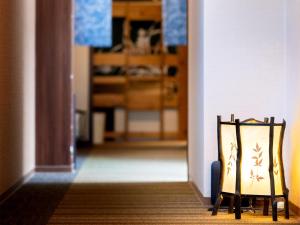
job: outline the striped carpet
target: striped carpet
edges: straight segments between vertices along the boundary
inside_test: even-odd
[[[255,214],[247,213],[243,213],[242,220],[234,220],[234,214],[228,214],[225,212],[221,212],[216,216],[211,216],[201,198],[198,197],[192,186],[188,183],[161,183],[127,184],[103,184],[73,183],[61,202],[55,211],[48,224],[124,224],[199,224],[273,224],[271,216],[264,217],[260,211]],[[290,220],[285,220],[280,212],[279,221],[275,224],[283,224],[287,223],[296,224],[300,224],[299,220],[292,216]]]

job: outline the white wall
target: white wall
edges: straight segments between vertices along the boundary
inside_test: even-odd
[[[89,119],[88,115],[89,111],[89,81],[90,83],[89,76],[90,69],[89,54],[89,47],[75,45],[74,47],[73,45],[73,57],[72,62],[74,77],[74,89],[76,96],[76,108],[79,110],[85,111],[86,112],[86,116],[84,120],[85,125],[82,131],[84,138],[87,140],[89,136],[89,126],[88,128]]]
[[[20,37],[23,37],[22,50],[21,49],[22,54],[23,80],[23,148],[24,152],[23,163],[23,175],[27,173],[35,167],[35,12],[35,0],[23,0],[18,2],[20,8],[23,12],[23,17],[19,21],[21,25],[19,33]],[[17,50],[17,53],[20,53],[19,50]]]
[[[83,110],[88,110],[89,104],[88,105],[89,98],[88,93],[89,95],[89,89],[88,91],[89,83],[89,73],[90,69],[89,62],[89,49],[88,47],[75,45],[74,48],[73,66],[74,68],[73,70],[75,74],[75,80],[74,85],[75,87],[75,91],[77,95],[77,108]]]
[[[1,1],[0,4],[0,195],[26,174],[33,170],[35,165],[35,12],[35,0],[13,0],[9,1]]]
[[[285,155],[286,169],[286,177],[290,191],[290,198],[292,202],[300,207],[300,158],[300,140],[299,136],[300,132],[300,0],[286,0],[286,68],[287,84],[286,88],[287,92],[286,95],[287,99],[286,103],[287,125],[286,140],[288,153]]]
[[[204,20],[203,12],[203,0],[194,0],[189,2],[188,7],[188,22],[189,36],[188,40],[189,44],[189,62],[188,66],[189,70],[188,92],[189,99],[188,108],[188,123],[189,129],[188,133],[189,159],[189,179],[193,181],[202,192],[205,188],[206,182],[203,175],[204,167],[204,112],[203,108],[204,102],[204,88],[203,51],[204,38],[203,31]]]
[[[189,6],[190,12],[190,70],[196,70],[190,73],[190,116],[190,125],[198,124],[195,128],[190,127],[190,175],[205,196],[210,196],[210,168],[212,161],[217,160],[216,116],[223,115],[227,120],[232,112],[242,120],[251,117],[262,118],[266,116],[274,116],[282,120],[284,114],[285,98],[283,90],[285,86],[284,67],[284,0],[229,0],[225,1],[219,0],[204,0],[201,9],[201,3],[197,1],[191,1]],[[201,60],[204,68],[199,68]],[[201,58],[201,50],[205,56]],[[191,57],[199,55],[197,59]]]

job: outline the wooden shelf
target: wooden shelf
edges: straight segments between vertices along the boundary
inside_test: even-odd
[[[162,56],[160,55],[129,55],[128,60],[128,64],[134,66],[138,65],[142,65],[146,66],[148,65],[157,66],[161,66],[162,64]]]
[[[128,10],[127,19],[130,20],[136,20],[141,21],[145,20],[156,21],[161,21],[162,17],[161,8],[161,3],[149,2],[129,2],[128,5]]]
[[[115,2],[113,3],[112,12],[112,16],[117,18],[119,18],[117,17],[122,18],[126,17],[126,11],[127,3],[125,2]]]
[[[164,63],[165,65],[174,66],[178,66],[179,64],[179,56],[176,54],[166,54],[164,58]]]
[[[109,107],[120,107],[125,105],[125,98],[123,94],[94,94],[93,97],[93,107],[104,107],[102,108]]]
[[[142,20],[161,21],[162,17],[161,12],[161,5],[160,3],[150,2],[114,2],[113,5],[112,11],[113,17],[120,18],[125,18],[125,17],[129,20],[136,20],[140,21]],[[128,13],[126,13],[126,9],[128,9]]]
[[[126,83],[126,79],[125,77],[120,75],[121,76],[95,76],[93,79],[93,83],[96,85],[125,85]]]
[[[131,77],[131,74],[128,78],[129,81],[136,82],[158,82],[162,79],[161,78],[159,75],[155,76],[156,75],[152,76],[147,76],[149,75],[141,76],[136,76],[132,75]]]
[[[122,66],[126,65],[126,54],[122,53],[97,53],[93,54],[93,65],[97,66],[104,65],[109,65]]]
[[[174,109],[178,111],[181,106],[186,107],[183,102],[188,101],[179,97],[179,92],[184,89],[180,85],[182,78],[186,76],[186,53],[183,54],[179,47],[176,54],[165,53],[161,44],[159,54],[152,54],[144,55],[132,54],[127,44],[130,40],[132,26],[134,21],[154,21],[160,23],[162,20],[162,3],[158,1],[113,1],[112,13],[114,18],[122,18],[124,23],[123,26],[123,38],[125,44],[122,52],[113,53],[109,52],[92,52],[91,65],[91,78],[92,92],[91,96],[92,106],[92,111],[101,108],[114,108],[121,107],[124,111],[125,122],[124,126],[125,132],[105,132],[105,138],[115,140],[120,139],[125,141],[128,138],[140,140],[144,138],[155,139],[177,139],[185,128],[180,126],[182,118],[181,113],[178,117],[178,132],[166,132],[164,128],[164,110],[169,109]],[[129,129],[129,117],[130,111],[154,111],[160,113],[159,132],[131,132]],[[100,76],[96,75],[97,71],[97,66],[113,66],[122,68],[125,74],[121,75]],[[156,68],[162,73],[157,75],[153,74],[149,75],[134,75],[130,74],[131,68],[138,67],[149,67],[152,66]],[[169,77],[162,72],[167,66],[173,66],[177,68],[177,72],[176,77]],[[163,33],[160,38],[163,40]]]
[[[177,77],[167,76],[165,74],[164,78],[166,83],[173,82],[177,83],[178,82],[178,78]]]
[[[177,54],[167,54],[163,57],[162,55],[131,55],[127,56],[125,53],[107,53],[97,52],[99,53],[94,53],[93,58],[93,64],[97,66],[104,65],[109,65],[122,66],[127,65],[126,58],[128,57],[128,65],[133,65],[131,66],[140,65],[144,65],[161,66],[162,64],[172,66],[178,66],[179,62]]]

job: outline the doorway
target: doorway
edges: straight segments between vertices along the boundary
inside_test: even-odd
[[[106,47],[84,46],[82,39],[89,43],[95,41],[79,35],[80,43],[74,46],[73,63],[73,72],[75,76],[75,92],[77,100],[78,138],[83,142],[87,141],[96,145],[110,142],[142,141],[187,140],[187,45],[164,45],[162,7],[162,1],[121,1],[112,1],[112,43],[110,47]]]
[[[151,40],[154,44],[150,46],[151,52],[140,54],[131,51],[139,51],[139,49],[130,49],[128,43],[135,45],[138,38],[138,31],[161,30],[161,1],[113,1],[113,25],[122,27],[121,31],[117,28],[121,41],[126,40],[121,47],[115,51],[116,47],[108,48],[86,48],[75,46],[69,46],[73,51],[73,71],[75,92],[86,86],[86,93],[82,96],[77,93],[76,104],[72,104],[70,95],[63,100],[70,105],[64,113],[77,111],[77,119],[75,123],[69,122],[75,126],[73,138],[69,138],[70,144],[77,137],[79,149],[83,145],[89,144],[92,150],[90,156],[86,161],[87,171],[91,168],[97,168],[93,162],[99,162],[104,159],[100,165],[104,165],[112,159],[116,160],[114,165],[120,165],[120,160],[136,159],[137,164],[144,161],[144,165],[148,164],[149,172],[155,165],[159,168],[167,168],[176,171],[169,163],[173,160],[175,166],[178,161],[183,162],[185,168],[179,171],[186,174],[177,180],[187,180],[187,62],[187,46],[163,48],[160,41],[154,41],[161,39],[161,33],[157,33]],[[54,159],[52,164],[48,165],[43,169],[47,170],[55,164],[57,170],[63,169],[66,162],[56,165],[58,160]],[[72,146],[71,149],[59,148],[65,153],[71,151],[76,156]],[[136,10],[125,11],[129,7],[135,7]],[[67,27],[72,21],[62,22]],[[71,84],[71,79],[64,79],[65,82]],[[137,14],[128,16],[128,12],[134,12]],[[72,155],[68,159],[70,164],[73,160]],[[49,149],[46,155],[54,154]],[[110,174],[103,169],[101,174]],[[59,31],[53,33],[59,38]],[[64,119],[76,118],[74,112],[72,117]],[[136,166],[134,170],[138,171],[140,166]],[[37,151],[45,151],[39,147]],[[65,5],[72,2],[64,1]],[[48,0],[43,0],[50,6]],[[160,162],[167,164],[152,164]],[[120,20],[122,25],[117,25]],[[68,37],[72,38],[69,32]]]

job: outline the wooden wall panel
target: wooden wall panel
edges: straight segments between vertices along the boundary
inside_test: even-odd
[[[72,33],[71,26],[72,22],[71,18],[72,12],[72,0],[38,0],[37,2],[36,61],[36,119],[37,139],[36,143],[37,151],[36,160],[37,166],[37,170],[67,170],[71,168],[71,157],[70,153],[71,137],[71,41]]]
[[[181,140],[187,140],[188,136],[188,64],[187,66],[188,58],[188,51],[187,46],[183,46],[179,47],[179,56],[180,54],[179,64],[180,64],[178,73],[179,73],[178,81],[179,81],[178,105],[179,121],[179,132],[178,139]]]

